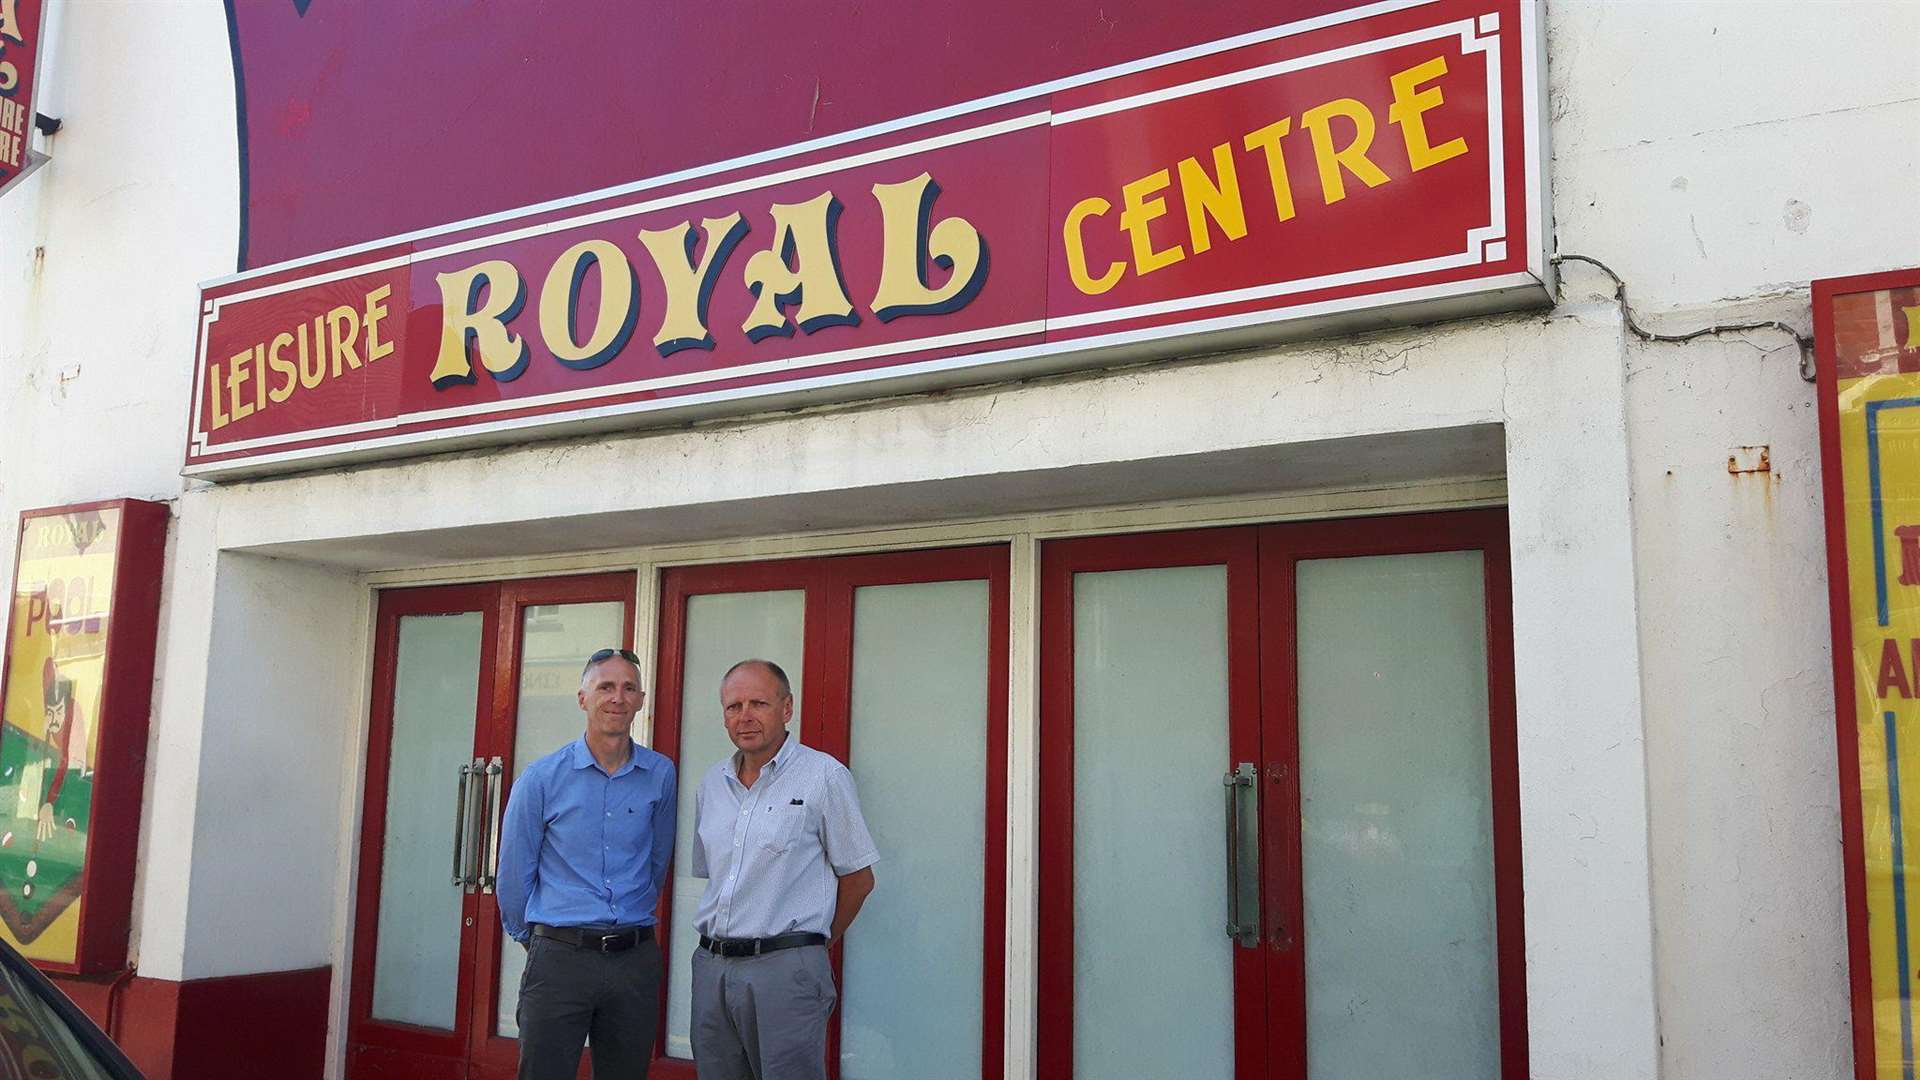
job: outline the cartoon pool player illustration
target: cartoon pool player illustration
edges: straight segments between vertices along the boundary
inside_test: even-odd
[[[72,680],[58,674],[55,662],[50,656],[43,665],[42,674],[45,720],[44,749],[37,749],[26,769],[35,777],[31,787],[38,790],[35,833],[37,841],[44,842],[56,832],[54,802],[66,776],[75,705]],[[21,791],[24,805],[29,785],[23,782]]]

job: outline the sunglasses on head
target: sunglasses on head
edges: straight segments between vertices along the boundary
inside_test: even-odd
[[[583,675],[595,665],[617,656],[635,665],[638,669],[640,665],[640,658],[633,651],[623,648],[603,648],[590,655],[583,669]]]

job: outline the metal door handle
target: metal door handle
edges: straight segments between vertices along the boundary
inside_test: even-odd
[[[468,815],[467,809],[470,765],[464,762],[459,765],[457,784],[453,836],[453,849],[452,886],[461,888],[465,883],[463,874],[465,825]]]
[[[457,881],[465,891],[471,892],[478,882],[482,823],[478,815],[483,811],[480,787],[483,780],[485,765],[484,759],[476,757],[465,768],[465,785],[463,791],[463,823],[461,829],[461,851]]]
[[[1242,762],[1223,777],[1227,831],[1228,911],[1226,932],[1235,943],[1243,947],[1252,947],[1258,944],[1260,934],[1258,849],[1258,770],[1252,763]],[[1255,803],[1251,828],[1246,827],[1241,810],[1242,793],[1252,793]]]
[[[500,803],[503,784],[503,759],[497,756],[490,759],[484,767],[486,782],[486,797],[484,806],[485,844],[485,867],[478,880],[479,888],[486,893],[492,893],[497,880],[498,860],[502,808]]]

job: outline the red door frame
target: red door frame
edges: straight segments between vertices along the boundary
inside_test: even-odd
[[[1073,885],[1074,875],[1073,582],[1075,574],[1167,567],[1225,565],[1227,573],[1229,760],[1220,763],[1223,774],[1240,761],[1260,763],[1257,576],[1257,531],[1249,526],[1203,530],[1067,539],[1043,543],[1040,562],[1040,736],[1038,834],[1039,889],[1038,893],[1039,949],[1037,969],[1037,1074],[1052,1080],[1073,1076]],[[1232,948],[1236,1035],[1235,1080],[1264,1080],[1266,1069],[1264,1027],[1267,1006],[1260,948]],[[1269,908],[1263,889],[1262,911]]]
[[[959,580],[986,580],[989,591],[988,695],[983,947],[982,1080],[1001,1080],[1004,1069],[1006,746],[1008,666],[1008,549],[996,545],[669,568],[662,574],[658,671],[654,748],[679,762],[687,600],[696,595],[784,590],[805,591],[802,675],[806,696],[804,724],[807,744],[849,762],[854,596],[860,587]],[[666,1003],[664,994],[654,1073],[670,1080],[694,1080],[692,1062],[665,1057]],[[832,1080],[839,1078],[840,1012],[836,1011],[829,1030],[828,1069]],[[661,927],[669,928],[671,886],[662,890]],[[835,945],[832,959],[838,979],[843,945]],[[697,783],[700,777],[683,769],[682,784]]]
[[[498,962],[503,935],[493,894],[478,890],[462,895],[461,957],[456,994],[455,1030],[447,1033],[371,1019],[373,969],[377,952],[378,910],[389,775],[399,622],[405,616],[481,612],[483,621],[472,757],[501,757],[504,769],[500,798],[484,826],[497,832],[511,784],[515,719],[517,713],[522,613],[530,605],[616,601],[624,604],[623,645],[632,646],[636,574],[630,572],[388,590],[379,593],[359,870],[356,892],[347,1074],[353,1080],[443,1080],[508,1076],[517,1068],[517,1041],[491,1035],[497,1002]],[[590,1075],[583,1060],[581,1077]]]
[[[525,609],[529,606],[618,602],[624,605],[621,641],[613,644],[631,648],[634,640],[637,573],[633,571],[501,582],[494,650],[499,662],[494,665],[493,701],[498,705],[486,717],[487,757],[500,756],[503,764],[502,792],[489,827],[499,833],[514,774],[514,748],[517,724]],[[509,1080],[518,1072],[518,1039],[500,1038],[492,1032],[499,1004],[498,965],[505,938],[494,893],[480,889],[473,896],[479,932],[476,944],[476,977],[480,980],[472,997],[470,1054],[477,1080]],[[582,1080],[590,1076],[590,1061],[584,1057],[578,1073]]]
[[[1524,930],[1512,646],[1510,557],[1504,510],[1449,512],[1051,541],[1043,546],[1041,561],[1041,740],[1038,1060],[1040,1075],[1063,1080],[1072,1076],[1072,953],[1048,943],[1072,943],[1072,598],[1073,574],[1091,571],[1225,563],[1229,577],[1229,665],[1232,759],[1262,762],[1262,949],[1235,948],[1237,1076],[1274,1080],[1306,1080],[1306,1001],[1300,837],[1294,564],[1305,559],[1474,550],[1483,552],[1488,669],[1490,787],[1502,1076],[1518,1080],[1527,1076]],[[1240,730],[1249,725],[1265,729],[1265,759],[1242,757]],[[1250,980],[1242,964],[1260,965],[1265,966]],[[1250,666],[1241,656],[1250,648],[1259,658]]]
[[[483,618],[475,707],[478,715],[490,714],[496,644],[487,627],[498,607],[499,587],[493,583],[382,591],[378,597],[372,693],[359,857],[346,1072],[356,1080],[383,1078],[427,1080],[463,1080],[466,1076],[476,930],[473,896],[462,892],[462,924],[454,1029],[450,1032],[374,1020],[371,1015],[391,749],[399,625],[402,617],[480,612]],[[472,751],[478,754],[479,734],[476,730]]]

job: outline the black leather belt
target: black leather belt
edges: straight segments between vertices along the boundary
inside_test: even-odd
[[[653,938],[653,927],[645,926],[616,930],[601,930],[533,924],[532,931],[533,936],[543,937],[576,947],[607,953],[625,951]]]
[[[761,955],[767,953],[791,948],[826,944],[827,938],[821,933],[791,933],[764,938],[721,939],[701,935],[700,940],[701,947],[716,955],[729,958]]]

